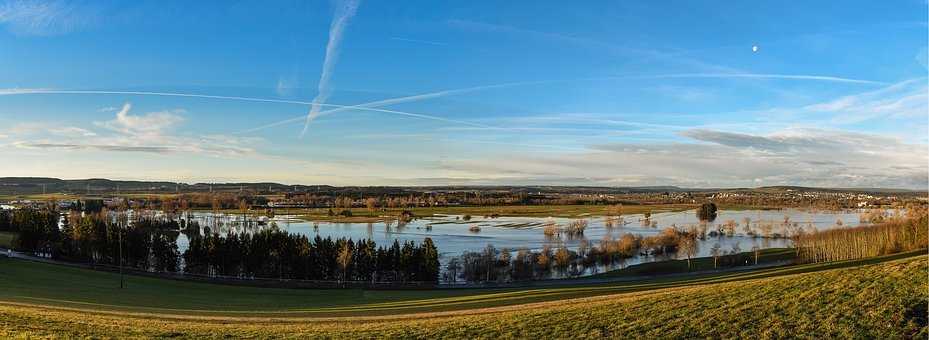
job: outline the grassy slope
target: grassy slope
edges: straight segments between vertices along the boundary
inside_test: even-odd
[[[548,300],[558,298],[586,296],[666,287],[691,283],[696,284],[709,280],[740,280],[745,275],[709,274],[695,276],[687,280],[671,278],[606,285],[527,289],[482,289],[375,291],[351,290],[299,290],[244,287],[166,280],[129,275],[125,276],[127,288],[118,290],[119,274],[85,270],[76,268],[17,260],[0,257],[0,300],[108,310],[211,315],[242,315],[256,313],[281,316],[358,315],[362,314],[375,315],[391,314],[399,310],[404,312],[448,310],[483,307]],[[678,273],[686,272],[686,264],[670,261],[636,265],[625,269],[600,274],[605,277]],[[764,263],[781,259],[780,253],[792,254],[791,249],[769,249],[760,262]],[[712,269],[711,259],[693,259],[696,270]],[[757,275],[777,275],[779,271],[757,271]]]
[[[512,290],[374,291],[329,291],[264,289],[208,285],[130,277],[130,290],[114,291],[115,275],[11,260],[0,261],[0,302],[0,336],[61,334],[75,336],[153,336],[184,335],[194,337],[230,335],[239,336],[305,336],[309,333],[342,337],[395,335],[426,337],[493,337],[499,332],[513,337],[640,336],[782,336],[790,334],[815,334],[828,337],[897,337],[918,328],[913,320],[925,319],[927,257],[903,256],[838,264],[799,266],[675,281],[654,281],[602,286]],[[319,319],[339,315],[348,315],[350,322]],[[199,309],[186,311],[138,307],[153,306]],[[70,303],[64,300],[120,305],[112,306]],[[524,303],[539,304],[481,309],[495,306]],[[47,306],[71,306],[82,310],[69,310]],[[402,315],[415,312],[434,312],[428,315]],[[29,302],[43,307],[15,305]],[[564,300],[586,296],[588,300]],[[370,320],[363,316],[382,314]],[[588,297],[616,293],[608,297]]]

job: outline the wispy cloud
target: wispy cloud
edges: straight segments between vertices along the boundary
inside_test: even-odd
[[[122,152],[134,152],[157,153],[168,153],[176,151],[174,148],[161,146],[134,146],[112,145],[78,144],[54,143],[40,143],[18,142],[13,145],[23,148],[48,149],[83,150],[107,151]]]
[[[858,84],[881,85],[887,85],[887,83],[876,81],[831,76],[817,75],[787,74],[740,73],[683,73],[681,74],[665,74],[637,76],[637,78],[650,79],[677,78],[725,78],[736,79],[740,78],[753,79],[771,79],[794,80],[806,80],[832,82]],[[623,78],[634,78],[635,76]]]
[[[842,97],[829,101],[806,106],[803,111],[813,113],[825,113],[836,114],[830,121],[836,124],[851,124],[883,117],[901,118],[906,117],[923,117],[929,109],[929,85],[926,78],[921,78],[899,82],[880,89]]]
[[[457,19],[451,19],[446,22],[451,26],[473,31],[519,35],[541,40],[553,41],[602,50],[617,54],[637,56],[646,60],[653,60],[694,67],[703,70],[715,72],[742,72],[734,68],[712,64],[688,57],[681,56],[680,54],[650,49],[630,47],[580,36],[574,36],[561,33],[547,32],[499,24]]]
[[[97,14],[91,7],[83,6],[78,2],[52,0],[48,1],[30,0],[14,0],[3,2],[0,6],[0,23],[6,26],[12,33],[24,35],[37,35],[42,36],[64,34],[85,26],[96,19]]]
[[[56,135],[71,137],[92,137],[98,135],[94,132],[83,128],[75,127],[57,127],[53,128],[49,128],[49,132]]]
[[[333,71],[338,59],[341,46],[342,37],[346,27],[351,19],[355,14],[359,5],[360,0],[341,0],[336,5],[334,16],[330,25],[329,36],[325,52],[325,55],[320,78],[318,85],[318,94],[313,100],[302,130],[300,136],[304,136],[312,120],[316,118],[321,108],[320,104],[325,103],[330,95],[332,90],[330,83]]]
[[[295,77],[288,77],[282,76],[278,78],[278,81],[275,87],[275,90],[278,96],[285,97],[290,96],[292,93],[294,88],[297,87],[298,82]]]

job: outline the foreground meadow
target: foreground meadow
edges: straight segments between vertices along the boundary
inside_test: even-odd
[[[645,290],[634,290],[635,284],[625,285],[625,291],[593,287],[586,291],[589,297],[575,297],[583,288],[530,289],[521,291],[536,298],[500,304],[455,304],[458,299],[507,297],[520,292],[481,291],[405,292],[409,296],[389,298],[390,292],[343,292],[340,298],[316,298],[318,309],[308,308],[304,314],[297,308],[288,309],[291,313],[218,313],[210,315],[177,309],[170,312],[141,308],[116,308],[88,303],[69,303],[54,299],[24,298],[23,293],[38,297],[54,295],[42,288],[11,287],[8,278],[0,307],[0,337],[183,337],[187,338],[266,337],[298,338],[315,337],[350,338],[401,337],[426,338],[526,338],[733,337],[768,338],[801,335],[813,338],[888,338],[927,337],[927,256],[909,255],[823,266],[797,266],[794,270],[764,275],[744,273],[741,280],[714,278],[682,285],[648,283]],[[245,307],[250,297],[246,295],[242,301],[231,295],[207,304],[221,312],[223,304],[229,304],[227,310]],[[326,313],[324,305],[340,305],[356,313]],[[151,291],[153,298],[163,297],[167,304],[181,304],[170,300],[172,292]],[[418,305],[433,306],[425,308],[391,309],[391,305],[409,307]],[[377,310],[381,306],[390,314],[366,313],[365,309]],[[268,295],[297,294],[282,290],[269,290]],[[120,299],[99,297],[92,299],[114,303]],[[364,303],[367,294],[381,303]],[[455,308],[441,308],[441,301],[445,301]],[[84,287],[77,290],[91,292],[94,288]],[[216,296],[199,290],[208,297]],[[265,305],[265,312],[274,308]]]

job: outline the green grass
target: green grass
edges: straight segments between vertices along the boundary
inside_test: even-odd
[[[925,251],[865,260],[762,270],[754,272],[671,281],[654,281],[590,287],[563,287],[546,289],[438,291],[325,291],[240,288],[130,277],[130,289],[115,293],[115,275],[13,260],[0,260],[0,302],[0,337],[174,337],[197,338],[247,337],[422,338],[689,338],[716,337],[776,338],[794,336],[817,338],[877,338],[926,337],[927,259]],[[438,306],[454,305],[466,299],[508,300],[504,305],[521,304],[515,306],[487,309],[491,304],[461,305],[444,314]],[[226,310],[207,317],[194,311],[157,311],[143,306],[155,304],[164,307]],[[65,303],[60,300],[119,305],[123,311],[106,306]],[[336,310],[354,310],[348,318],[326,319],[340,314]],[[378,317],[363,317],[379,308],[390,312]],[[291,314],[257,312],[275,310],[298,311]],[[517,296],[532,296],[536,299],[521,299]],[[316,314],[299,311],[323,310]],[[245,309],[255,310],[247,313],[234,312]],[[327,307],[342,306],[325,312]]]
[[[610,271],[593,275],[592,277],[604,278],[613,277],[622,277],[652,275],[677,274],[700,271],[705,271],[714,270],[714,262],[712,257],[692,258],[690,267],[688,268],[687,260],[671,260],[645,263],[631,266],[623,269]],[[769,249],[764,249],[759,252],[758,265],[791,260],[795,259],[795,250],[790,248],[773,248]],[[753,253],[749,252],[744,252],[740,254],[745,258],[750,260],[750,264],[754,264]],[[739,267],[719,267],[722,268],[734,268],[738,269]]]
[[[0,247],[9,249],[13,249],[14,243],[17,237],[18,237],[18,233],[12,232],[0,232]]]
[[[536,288],[484,289],[390,290],[371,290],[351,289],[337,290],[260,288],[211,284],[126,275],[127,288],[120,290],[118,274],[0,257],[0,301],[18,302],[109,311],[149,312],[167,314],[233,316],[256,314],[271,316],[356,316],[389,315],[401,313],[448,311],[499,306],[619,293],[735,281],[800,273],[865,264],[876,260],[864,260],[839,263],[800,265],[743,272],[706,274],[596,285],[582,285]]]

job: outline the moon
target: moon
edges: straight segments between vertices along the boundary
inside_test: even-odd
[[[757,45],[753,45],[752,48],[752,52],[758,52],[759,48]]]

